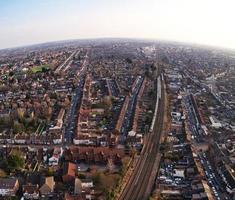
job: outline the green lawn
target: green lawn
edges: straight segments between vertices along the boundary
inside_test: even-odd
[[[42,72],[45,70],[47,70],[51,67],[48,65],[39,65],[41,66],[36,66],[31,69],[31,70],[33,73]]]

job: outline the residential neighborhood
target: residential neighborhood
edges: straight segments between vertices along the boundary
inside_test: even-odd
[[[118,200],[137,199],[233,199],[235,185],[234,176],[234,102],[233,78],[235,65],[233,53],[161,42],[132,40],[96,40],[88,42],[77,40],[76,41],[50,45],[37,45],[15,50],[0,51],[0,177],[0,194],[3,199],[81,199],[114,199]]]

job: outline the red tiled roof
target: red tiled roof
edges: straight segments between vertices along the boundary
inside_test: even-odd
[[[68,175],[74,177],[75,177],[76,167],[76,165],[70,162],[69,162],[65,164],[64,167],[63,171],[63,175]]]

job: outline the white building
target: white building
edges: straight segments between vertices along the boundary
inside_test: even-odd
[[[174,169],[174,173],[173,176],[176,177],[184,178],[185,176],[185,170],[183,169]]]
[[[81,184],[82,188],[90,188],[94,187],[93,182],[92,180],[88,179],[81,179]]]
[[[221,128],[222,126],[222,124],[212,116],[209,117],[209,118],[211,122],[211,126],[215,128]]]

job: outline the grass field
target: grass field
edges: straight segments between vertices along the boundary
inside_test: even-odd
[[[36,66],[31,69],[32,72],[34,73],[43,72],[45,69],[45,71],[51,68],[50,67],[49,65],[39,65],[41,66]]]

